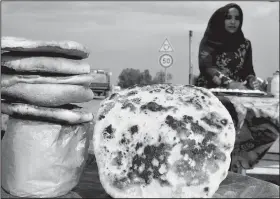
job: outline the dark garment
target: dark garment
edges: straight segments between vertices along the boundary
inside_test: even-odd
[[[255,75],[252,62],[252,50],[251,45],[249,40],[245,40],[243,44],[239,44],[241,45],[235,51],[229,52],[212,52],[208,48],[204,46],[200,48],[199,56],[199,60],[200,74],[197,80],[196,85],[202,87],[210,88],[221,87],[226,87],[231,80],[239,82],[242,82]],[[220,85],[211,80],[213,80],[214,76],[218,77],[221,81]]]
[[[195,84],[197,86],[209,88],[222,87],[227,87],[229,82],[234,81],[242,82],[255,75],[252,62],[252,49],[251,42],[245,38],[241,29],[243,21],[243,14],[241,8],[236,4],[229,4],[219,9],[213,14],[208,23],[208,25],[203,38],[200,44],[199,51],[199,66],[200,74]],[[237,32],[232,34],[227,32],[225,29],[225,21],[228,10],[233,7],[239,9],[240,20],[240,24]],[[212,80],[214,77],[218,78],[221,83]]]
[[[4,130],[1,130],[1,141],[3,139],[5,132]]]

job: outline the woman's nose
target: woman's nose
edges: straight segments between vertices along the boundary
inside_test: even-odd
[[[235,19],[231,19],[230,22],[231,24],[235,24]]]

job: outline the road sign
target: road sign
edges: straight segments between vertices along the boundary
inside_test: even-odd
[[[174,51],[173,48],[170,43],[166,38],[159,51],[160,52],[173,52]]]
[[[164,54],[160,56],[159,61],[160,65],[165,68],[169,68],[173,63],[173,59],[171,55],[167,54]]]

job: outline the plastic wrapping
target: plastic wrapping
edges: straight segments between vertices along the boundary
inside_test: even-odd
[[[229,172],[227,178],[220,184],[219,188],[215,194],[214,193],[213,198],[279,198],[279,186],[276,185],[268,182],[247,176],[242,176],[242,175],[231,172]]]
[[[85,165],[88,154],[89,140],[89,132],[93,123],[85,123],[77,125],[64,125],[46,122],[17,119],[10,117],[7,127],[7,130],[2,140],[2,165],[1,169],[2,183],[2,188],[12,195],[20,197],[57,197],[65,195],[77,185],[82,172]]]

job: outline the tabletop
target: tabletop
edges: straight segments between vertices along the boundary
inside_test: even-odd
[[[213,198],[245,198],[243,197],[252,198],[279,198],[279,186],[268,182],[257,179],[251,177],[245,176],[231,172],[229,172],[226,179],[220,184],[219,188],[215,194],[214,194]],[[103,188],[101,184],[99,179],[98,168],[93,154],[89,154],[86,165],[84,169],[78,184],[73,190],[66,195],[56,198],[111,198],[106,192]],[[2,198],[16,198],[2,190],[1,195]]]
[[[218,191],[214,194],[213,198],[242,198],[246,197],[255,198],[268,198],[279,197],[279,186],[268,182],[256,179],[251,177],[245,176],[231,172],[229,172],[227,177],[220,185]],[[78,194],[83,198],[111,198],[105,191],[100,183],[98,174],[98,170],[96,162],[93,154],[89,154],[89,157],[87,163],[80,180],[79,183],[72,191]]]

